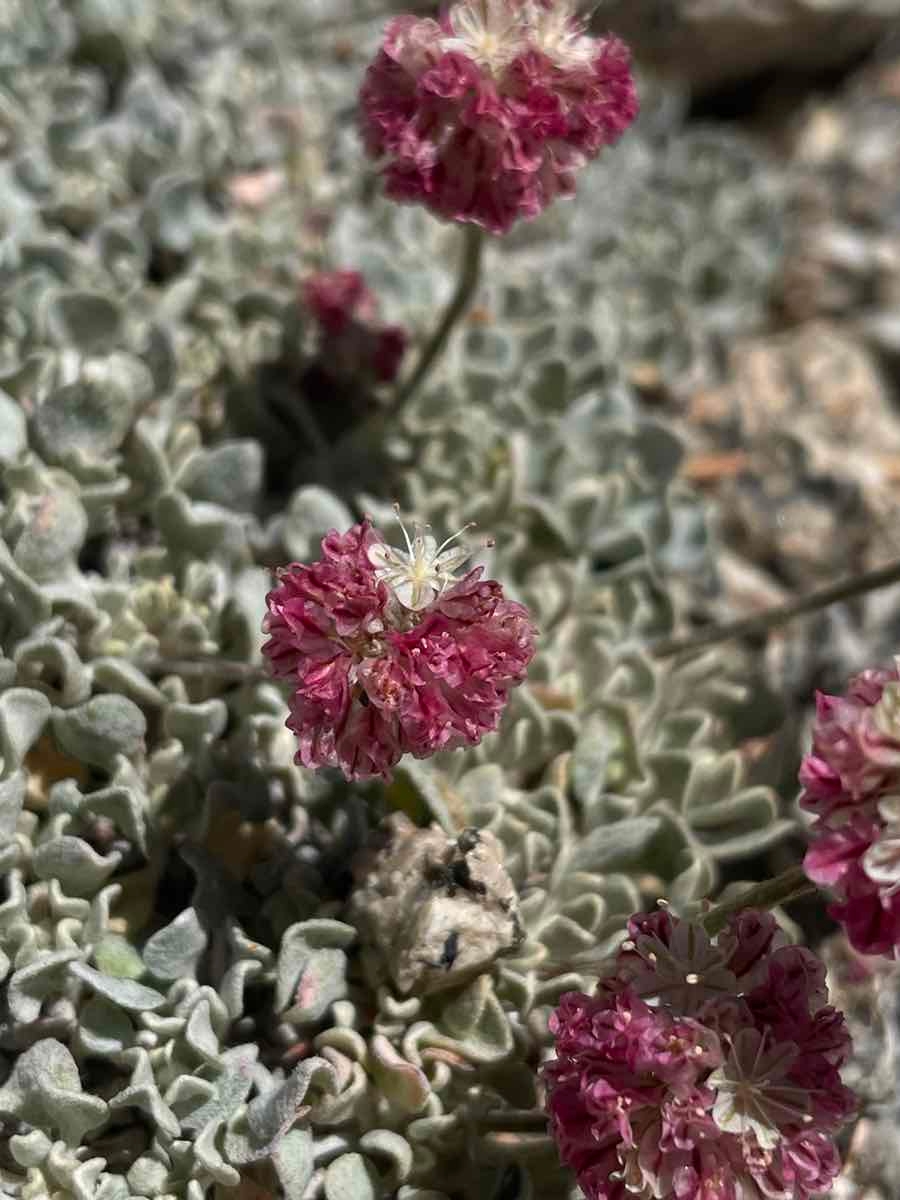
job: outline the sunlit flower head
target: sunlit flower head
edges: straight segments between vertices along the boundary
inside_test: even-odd
[[[390,550],[383,536],[366,520],[342,534],[332,531],[322,541],[322,559],[309,565],[296,563],[279,570],[277,586],[269,593],[264,627],[269,639],[262,649],[273,673],[291,684],[289,725],[298,738],[297,761],[308,767],[336,766],[349,778],[386,777],[405,752],[421,759],[441,750],[476,744],[498,726],[510,692],[523,679],[534,652],[536,632],[525,607],[505,598],[500,583],[483,579],[480,566],[454,580],[451,570],[463,562],[462,552],[431,547],[420,532],[405,553]]]
[[[397,509],[397,519],[405,541],[405,549],[398,549],[383,543],[375,543],[369,548],[368,556],[375,569],[376,579],[385,583],[402,606],[418,613],[430,605],[456,580],[456,570],[472,556],[472,550],[464,546],[451,546],[471,525],[466,526],[440,543],[417,522],[414,526],[414,534],[411,539]]]
[[[789,1073],[800,1051],[792,1042],[773,1044],[765,1032],[750,1026],[736,1031],[724,1062],[709,1077],[706,1084],[717,1093],[712,1112],[714,1122],[720,1130],[741,1136],[752,1135],[759,1147],[766,1151],[775,1149],[781,1137],[781,1127],[787,1123],[797,1126],[809,1119],[809,1089],[791,1083]]]
[[[619,38],[592,38],[568,0],[457,0],[440,20],[401,15],[388,24],[381,50],[367,72],[360,98],[362,129],[369,153],[383,164],[388,194],[396,200],[420,203],[443,219],[474,223],[493,233],[506,233],[518,219],[534,217],[558,196],[573,193],[577,172],[606,146],[616,141],[636,117],[638,106],[628,51]]]

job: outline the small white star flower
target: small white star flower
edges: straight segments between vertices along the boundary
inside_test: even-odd
[[[717,1095],[712,1114],[718,1129],[744,1137],[753,1133],[759,1146],[766,1150],[773,1150],[780,1140],[782,1126],[800,1124],[808,1114],[808,1091],[791,1083],[787,1074],[798,1055],[798,1048],[792,1043],[770,1043],[764,1033],[749,1027],[737,1031],[727,1061],[709,1076],[706,1085],[717,1090]]]
[[[887,888],[891,895],[900,888],[900,795],[894,794],[882,798],[878,806],[880,815],[886,823],[886,827],[862,857],[862,865],[866,875],[882,888]]]
[[[411,539],[399,515],[399,510],[395,510],[406,544],[405,550],[378,543],[369,548],[368,558],[376,569],[376,578],[387,585],[402,606],[414,612],[422,611],[435,601],[456,579],[455,571],[471,556],[472,551],[464,547],[447,548],[470,526],[466,526],[439,545],[433,536],[424,532],[425,526],[414,524],[414,535]]]
[[[521,9],[507,0],[466,0],[450,9],[449,20],[454,35],[443,39],[442,48],[445,52],[456,52],[464,54],[484,69],[497,73],[502,72],[516,56],[525,49],[525,26]]]
[[[686,1013],[695,1013],[711,998],[736,994],[739,989],[735,975],[726,967],[726,952],[721,946],[713,943],[702,927],[684,920],[676,925],[669,946],[655,935],[640,934],[634,944],[641,957],[640,965],[636,965],[630,983],[636,994],[651,1005],[658,1002],[676,1006]]]
[[[577,20],[573,0],[557,0],[549,6],[538,0],[462,0],[450,9],[448,17],[453,33],[442,40],[442,50],[460,52],[496,76],[500,76],[517,57],[530,49],[538,49],[561,69],[585,67],[597,56],[598,49],[596,40],[584,35],[583,24]]]

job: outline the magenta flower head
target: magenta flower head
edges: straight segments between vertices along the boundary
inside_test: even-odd
[[[838,898],[828,911],[843,924],[853,947],[862,953],[897,956],[900,945],[900,675],[896,666],[888,670],[869,670],[852,679],[845,697],[818,694],[812,751],[801,764],[802,806],[816,816],[810,831],[811,844],[804,861],[805,871],[814,882],[832,888]]]
[[[637,115],[638,104],[627,47],[618,38],[593,39],[575,16],[570,0],[457,0],[439,20],[400,15],[388,25],[381,50],[367,72],[360,96],[363,135],[370,155],[384,162],[388,194],[395,200],[422,204],[440,218],[477,224],[492,233],[505,234],[518,218],[533,218],[559,196],[573,193],[577,171],[623,133]]]
[[[391,548],[367,520],[342,534],[332,531],[322,541],[322,559],[310,565],[293,564],[278,571],[278,585],[268,594],[264,629],[270,636],[263,649],[274,674],[292,684],[288,725],[299,739],[297,761],[307,767],[337,766],[349,780],[385,776],[406,752],[422,759],[442,750],[477,744],[485,733],[496,730],[511,689],[523,680],[533,654],[536,631],[524,606],[505,599],[500,583],[483,579],[480,566],[457,579],[454,572],[470,555],[449,540],[441,546],[418,526],[403,551]]]
[[[379,324],[377,320],[378,303],[359,272],[351,271],[316,272],[304,285],[304,299],[319,328],[321,358],[331,373],[344,377],[368,376],[381,383],[393,382],[399,371],[408,342],[405,330],[401,326]]]
[[[594,995],[565,994],[549,1023],[556,1042],[556,1057],[543,1067],[551,1125],[563,1161],[574,1170],[587,1200],[802,1200],[828,1190],[840,1167],[832,1135],[855,1108],[854,1095],[841,1083],[839,1068],[849,1055],[850,1040],[842,1015],[826,1004],[825,968],[809,950],[785,945],[772,915],[748,910],[737,914],[714,940],[700,926],[662,911],[631,918],[629,935]]]

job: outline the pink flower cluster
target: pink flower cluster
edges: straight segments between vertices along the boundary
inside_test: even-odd
[[[839,1069],[851,1050],[843,1015],[826,1004],[825,969],[806,949],[785,945],[770,914],[744,910],[712,941],[699,924],[677,919],[663,910],[631,918],[627,940],[594,995],[565,994],[550,1021],[558,1056],[543,1067],[552,1127],[564,1162],[574,1170],[587,1200],[802,1200],[828,1189],[841,1167],[832,1136],[854,1108],[854,1095],[840,1083]]]
[[[828,911],[844,925],[851,944],[862,953],[896,956],[900,945],[900,675],[896,666],[888,670],[868,670],[851,680],[846,697],[817,694],[817,711],[812,750],[801,765],[802,807],[816,816],[803,868],[814,882],[833,888],[839,900]]]
[[[389,383],[396,379],[409,341],[403,328],[395,325],[383,326],[377,323],[377,300],[358,271],[317,272],[304,285],[304,300],[319,326],[322,357],[330,372],[339,376],[370,376],[378,382]]]
[[[308,767],[338,766],[349,779],[386,776],[405,752],[422,759],[440,750],[475,744],[498,726],[510,690],[523,679],[534,650],[535,631],[525,607],[505,599],[499,583],[481,579],[482,568],[473,569],[456,582],[445,568],[447,559],[460,560],[460,552],[436,556],[430,539],[417,535],[408,565],[414,583],[401,578],[400,553],[391,549],[367,520],[342,534],[332,531],[322,541],[322,560],[310,565],[294,564],[280,570],[278,585],[268,594],[264,630],[271,636],[263,648],[274,674],[292,682],[289,725],[299,740],[297,761]]]
[[[534,218],[558,196],[574,193],[576,171],[624,132],[637,115],[638,104],[627,47],[617,38],[596,39],[588,36],[567,0],[458,0],[440,20],[401,15],[389,23],[380,52],[369,69],[360,95],[363,133],[369,154],[385,161],[387,192],[394,200],[421,203],[441,218],[474,223],[493,233],[506,233],[518,218]]]

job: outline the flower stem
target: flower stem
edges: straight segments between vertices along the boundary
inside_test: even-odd
[[[816,891],[817,887],[807,877],[802,866],[793,866],[775,878],[761,882],[740,893],[736,898],[715,906],[701,919],[706,932],[712,935],[722,930],[731,916],[746,909],[762,909],[767,910]]]
[[[437,361],[455,327],[468,308],[478,285],[484,241],[484,233],[478,225],[466,224],[463,228],[463,244],[456,287],[450,302],[434,332],[425,346],[415,367],[408,379],[400,385],[395,394],[391,406],[394,411],[398,411],[420,387]]]
[[[651,652],[655,658],[665,658],[694,652],[738,638],[759,635],[787,623],[796,618],[814,613],[832,605],[852,599],[878,589],[900,582],[900,559],[850,579],[812,593],[805,597],[774,607],[756,615],[720,625],[713,626],[682,638],[663,638],[651,644]]]

